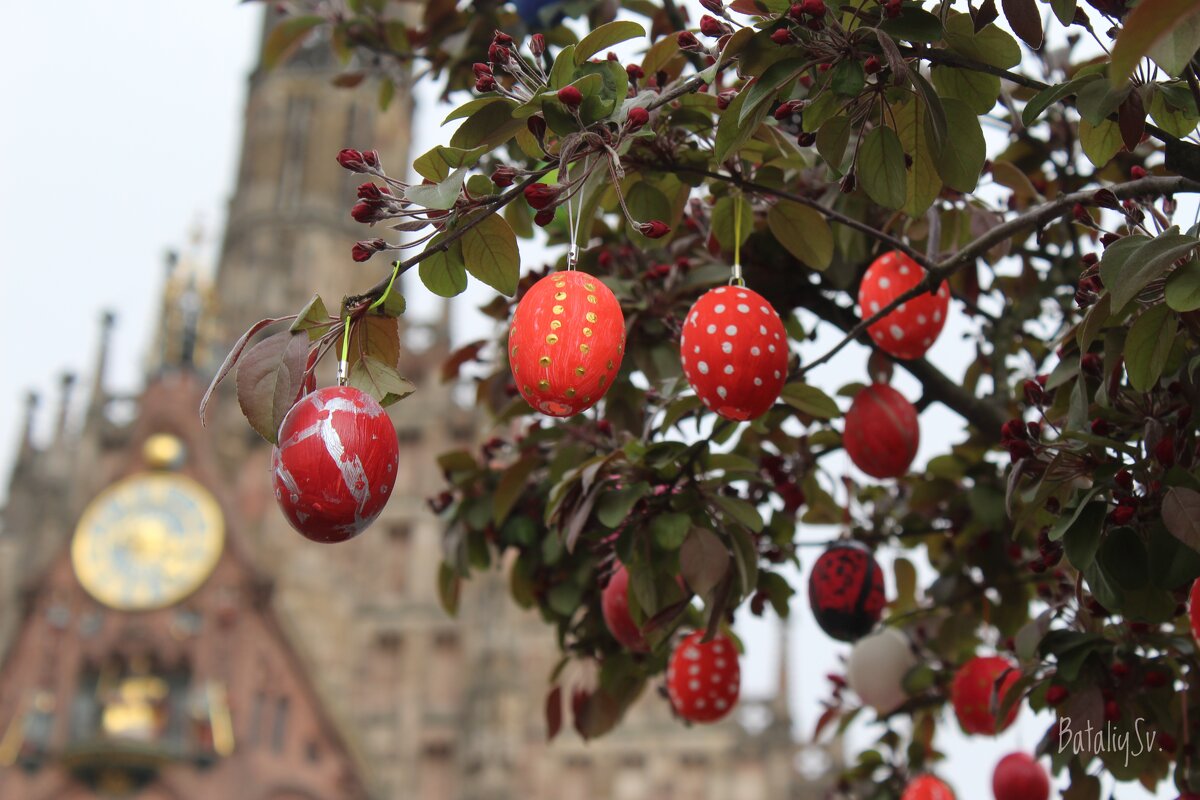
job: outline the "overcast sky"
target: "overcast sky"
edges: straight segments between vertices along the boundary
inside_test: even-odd
[[[162,283],[164,252],[186,245],[191,227],[200,221],[213,245],[220,235],[224,205],[232,190],[245,88],[259,16],[257,7],[226,1],[186,4],[130,0],[117,5],[92,1],[72,3],[12,3],[5,8],[9,36],[0,52],[0,106],[6,113],[0,131],[0,290],[8,302],[0,323],[6,379],[0,392],[0,466],[6,482],[21,425],[25,391],[33,388],[43,395],[37,434],[45,440],[56,412],[58,376],[67,369],[81,374],[75,399],[82,400],[90,377],[99,315],[106,308],[118,313],[110,370],[110,384],[130,391],[137,388]],[[964,739],[952,721],[942,727],[938,745],[952,756],[938,771],[952,782],[962,800],[989,798],[991,770],[1001,754],[1034,745],[1051,720],[1045,715],[1035,721],[1026,709],[1016,727],[997,740]],[[823,677],[849,649],[824,637],[808,611],[804,581],[793,605],[792,705],[808,735],[827,687]],[[773,689],[777,651],[774,622],[743,624],[748,643],[747,690],[757,695]],[[923,439],[919,462],[942,451],[962,430],[956,418],[938,406],[922,414]],[[865,351],[855,347],[814,374],[814,381],[830,390],[865,376]],[[971,354],[957,340],[963,328],[952,323],[930,354],[950,375],[959,377]],[[421,130],[424,148],[448,138],[449,131]],[[1121,800],[1148,796],[1137,787],[1124,787],[1115,796]],[[915,400],[917,385],[901,376],[897,386]],[[805,540],[828,539],[831,532],[806,530],[799,534]],[[810,359],[834,339],[805,346]],[[853,740],[860,744],[874,732],[858,726]],[[805,548],[806,569],[818,551]]]

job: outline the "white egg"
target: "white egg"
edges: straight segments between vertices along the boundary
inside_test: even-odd
[[[907,672],[919,663],[906,636],[893,628],[884,628],[878,632],[863,638],[854,646],[849,657],[847,671],[847,683],[865,704],[873,708],[882,716],[893,711],[906,701],[908,696],[903,687],[903,680]]]

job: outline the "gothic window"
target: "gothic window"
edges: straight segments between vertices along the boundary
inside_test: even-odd
[[[277,699],[272,734],[272,740],[271,745],[273,750],[278,753],[282,752],[284,747],[288,721],[289,709],[289,698],[284,696]]]
[[[314,103],[311,98],[303,96],[291,96],[288,100],[286,115],[283,154],[277,196],[277,206],[281,208],[294,208],[299,204],[304,178],[304,170],[308,136]]]

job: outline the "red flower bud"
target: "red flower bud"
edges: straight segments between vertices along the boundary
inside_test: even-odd
[[[555,216],[555,209],[548,208],[539,211],[534,217],[534,223],[540,227],[544,227],[550,224],[553,220]]]
[[[1075,220],[1083,224],[1091,226],[1095,223],[1084,205],[1080,203],[1075,203],[1072,209],[1072,214]]]
[[[1173,736],[1166,732],[1160,732],[1158,736],[1158,741],[1162,750],[1173,754],[1177,748],[1177,741]],[[1188,796],[1186,794],[1181,800],[1187,800]],[[1194,798],[1195,794],[1190,796]]]
[[[1045,393],[1040,383],[1033,380],[1026,380],[1023,385],[1023,391],[1026,404],[1032,406],[1041,406],[1045,399]]]
[[[1130,174],[1133,179],[1141,179],[1147,177],[1147,171],[1141,166],[1136,165],[1130,168]]]
[[[865,61],[863,67],[865,73],[869,75],[875,74],[881,71],[882,68],[880,60],[875,56],[870,56]]]
[[[582,94],[578,88],[572,85],[568,85],[558,90],[557,95],[558,100],[565,106],[571,109],[575,109],[579,107],[583,100]]]
[[[1107,722],[1116,722],[1120,720],[1121,714],[1120,707],[1115,700],[1107,700],[1104,705],[1104,715]]]
[[[552,205],[557,199],[561,189],[542,183],[535,183],[528,186],[523,190],[525,198],[529,205],[536,210],[542,210]]]
[[[804,13],[814,17],[823,17],[826,13],[826,8],[823,0],[802,0],[801,4],[801,8]]]
[[[1103,366],[1101,356],[1095,353],[1087,353],[1082,356],[1080,365],[1082,370],[1089,375],[1098,376],[1101,374]]]
[[[631,82],[636,82],[644,77],[644,70],[639,65],[633,64],[629,64],[626,68],[627,76]]]
[[[774,113],[775,119],[781,121],[786,119],[796,112],[802,105],[802,101],[798,100],[791,100],[780,104],[776,109]]]
[[[670,227],[664,222],[657,220],[651,220],[651,221],[640,223],[637,228],[640,233],[648,238],[656,239],[661,238],[670,232]]]
[[[731,89],[719,93],[716,98],[716,103],[718,110],[726,110],[732,102],[737,97],[737,90]]]
[[[533,56],[539,58],[545,53],[546,47],[546,41],[543,34],[537,33],[532,36],[529,43],[529,49]]]
[[[336,160],[342,167],[353,172],[360,173],[366,171],[366,165],[363,158],[363,153],[354,149],[342,149],[337,155]]]
[[[800,147],[810,147],[814,145],[816,141],[816,134],[811,132],[803,131],[797,135],[797,142]]]
[[[375,253],[387,248],[387,242],[379,237],[375,239],[359,241],[352,248],[352,257],[355,262],[363,262],[369,260]]]
[[[474,73],[477,78],[487,75],[493,75],[493,70],[489,65],[481,62],[474,63],[472,68]]]
[[[1097,418],[1091,421],[1091,431],[1094,435],[1101,436],[1106,436],[1110,429],[1109,423],[1105,420],[1101,418]]]
[[[475,85],[476,91],[480,93],[488,93],[494,91],[497,85],[493,75],[483,75],[478,78]]]
[[[677,40],[679,48],[684,51],[699,51],[702,47],[695,35],[688,31],[678,33]]]
[[[367,201],[360,201],[353,206],[350,213],[353,219],[361,223],[368,224],[376,222],[380,219],[380,210],[377,204]]]
[[[732,32],[731,26],[718,20],[714,17],[706,14],[700,19],[700,29],[703,35],[711,37],[718,37]]]
[[[899,16],[902,12],[902,0],[888,0],[885,6],[885,16],[890,19],[893,19]]]
[[[789,15],[794,19],[799,20],[803,18],[804,14],[803,8],[801,4],[797,2],[792,4],[789,9]]]
[[[496,168],[492,174],[491,179],[495,185],[502,188],[511,186],[514,182],[516,173],[512,167],[502,165]]]
[[[1132,521],[1136,513],[1136,509],[1131,506],[1121,505],[1113,509],[1110,514],[1110,518],[1113,523],[1117,525],[1125,525]]]
[[[1126,469],[1120,469],[1114,477],[1114,481],[1118,487],[1127,492],[1131,490],[1133,486],[1133,478],[1130,472]]]
[[[793,36],[790,30],[786,28],[781,28],[771,33],[770,39],[778,45],[786,45],[793,41]]]
[[[1046,700],[1047,704],[1053,707],[1058,705],[1065,701],[1069,695],[1069,691],[1066,687],[1059,685],[1052,685],[1047,689],[1046,696]]]
[[[1154,451],[1154,455],[1157,461],[1165,468],[1169,468],[1175,465],[1176,458],[1173,438],[1165,437],[1156,444]]]
[[[494,32],[493,43],[506,47],[512,47],[514,41],[511,36],[498,30]]]
[[[494,43],[489,46],[488,55],[488,61],[494,65],[504,65],[509,59],[511,54],[508,48],[499,44]]]
[[[630,109],[627,116],[629,128],[634,131],[638,130],[648,123],[649,119],[649,113],[647,109],[643,107],[638,106]]]
[[[1162,670],[1150,670],[1144,675],[1143,682],[1146,687],[1151,688],[1160,688],[1167,685],[1170,681],[1170,677],[1168,673]]]
[[[357,189],[357,198],[367,200],[382,200],[385,194],[391,195],[390,190],[385,186],[380,186],[371,182],[367,182],[360,185]]]
[[[1131,669],[1129,665],[1121,661],[1117,661],[1112,664],[1110,668],[1110,673],[1119,680],[1129,676]]]

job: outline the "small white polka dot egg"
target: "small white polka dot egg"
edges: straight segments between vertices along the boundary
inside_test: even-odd
[[[868,333],[877,347],[896,358],[908,360],[922,357],[938,337],[945,323],[949,302],[949,287],[944,281],[937,290],[918,296],[901,305],[868,328]],[[898,251],[893,251],[876,258],[864,275],[858,292],[858,308],[862,319],[869,319],[898,297],[916,286],[925,276],[925,270],[910,257]]]
[[[689,384],[708,408],[725,418],[740,421],[760,417],[776,402],[786,379],[788,355],[787,338],[782,321],[767,301],[753,290],[739,286],[723,286],[711,290],[698,299],[685,318],[681,340],[681,363]]]
[[[682,640],[673,652],[668,666],[667,679],[668,696],[675,711],[683,718],[692,722],[709,723],[726,716],[737,703],[740,692],[740,678],[739,655],[732,640],[719,633],[708,642],[702,642],[705,631],[695,631]]]

